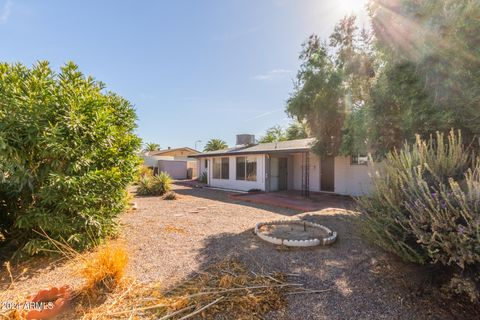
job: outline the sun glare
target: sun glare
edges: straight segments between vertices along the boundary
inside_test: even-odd
[[[333,4],[333,5],[338,8],[336,9],[346,14],[352,13],[353,12],[357,12],[360,10],[364,10],[367,2],[367,0],[337,0],[335,1],[331,0]]]

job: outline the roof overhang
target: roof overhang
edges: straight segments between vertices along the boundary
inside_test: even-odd
[[[231,152],[223,153],[201,154],[191,155],[188,157],[197,158],[219,157],[226,156],[235,156],[250,155],[267,154],[271,154],[294,153],[305,153],[310,151],[312,149],[308,148],[298,148],[296,149],[284,149],[253,151],[245,151]]]

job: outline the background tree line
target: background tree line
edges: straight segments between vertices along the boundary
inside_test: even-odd
[[[416,132],[425,138],[437,131],[446,132],[452,128],[461,129],[465,143],[469,143],[480,134],[480,6],[479,1],[387,0],[372,0],[369,4],[371,29],[359,28],[355,16],[344,17],[336,26],[329,39],[321,39],[315,35],[310,36],[302,46],[300,57],[301,66],[297,74],[294,91],[287,103],[286,111],[291,117],[307,123],[312,135],[318,139],[314,149],[321,154],[354,154],[370,152],[381,155],[395,148],[401,147],[405,141],[414,142]]]

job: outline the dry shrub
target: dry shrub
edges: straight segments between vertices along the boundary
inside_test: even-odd
[[[169,191],[165,193],[163,197],[163,200],[176,200],[178,198],[176,193],[173,191]]]
[[[164,226],[163,230],[168,233],[180,233],[185,234],[186,232],[186,230],[180,227],[177,227],[169,225],[165,227]]]
[[[283,308],[286,304],[285,293],[310,293],[314,291],[301,288],[302,284],[288,283],[285,275],[280,273],[258,274],[250,271],[235,259],[230,258],[213,265],[205,271],[200,272],[188,280],[167,291],[161,289],[159,284],[154,284],[147,287],[143,284],[136,283],[126,289],[118,290],[107,303],[91,311],[83,317],[89,319],[174,319],[193,318],[212,319],[216,317],[232,319],[260,319],[264,313]]]
[[[82,291],[89,292],[105,289],[112,290],[121,280],[124,275],[125,268],[128,262],[128,256],[124,248],[120,246],[103,245],[96,250],[91,256],[84,260],[82,266],[77,272],[85,279],[85,284]]]

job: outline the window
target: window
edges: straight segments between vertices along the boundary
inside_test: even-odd
[[[229,159],[228,157],[226,158],[221,158],[221,164],[222,168],[221,173],[221,179],[229,179]]]
[[[230,158],[227,157],[223,158],[214,158],[213,161],[213,179],[229,179],[229,159]]]
[[[368,163],[368,156],[364,155],[354,155],[356,156],[351,156],[351,165],[367,165]]]
[[[257,171],[257,166],[256,157],[237,157],[236,160],[236,179],[239,180],[256,181]]]
[[[257,177],[257,165],[256,158],[254,157],[247,157],[247,180],[250,181],[255,181],[257,180],[256,175]]]
[[[221,165],[220,158],[214,158],[213,161],[213,179],[221,179]]]
[[[237,157],[236,160],[236,180],[245,180],[246,174],[246,157]]]
[[[208,161],[206,158],[204,161],[204,167],[207,168],[208,166]]]

